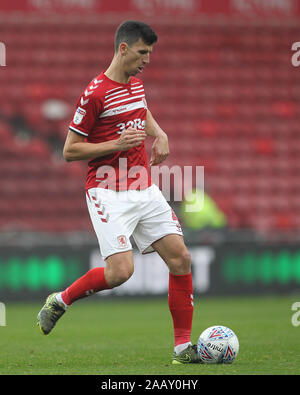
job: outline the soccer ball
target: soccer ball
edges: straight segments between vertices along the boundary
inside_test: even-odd
[[[198,352],[201,359],[204,363],[227,364],[231,364],[235,359],[238,353],[239,349],[239,342],[237,337],[235,333],[229,328],[224,326],[216,325],[217,326],[212,326],[204,330],[201,334],[198,340],[197,347]]]

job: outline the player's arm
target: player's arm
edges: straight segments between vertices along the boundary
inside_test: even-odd
[[[154,118],[149,110],[147,110],[146,123],[146,134],[155,138],[154,142],[152,146],[150,164],[151,166],[156,165],[162,162],[166,159],[169,154],[169,149],[168,138],[166,134],[160,127]]]
[[[65,143],[63,151],[63,156],[66,161],[70,161],[87,160],[108,155],[116,151],[125,151],[131,148],[139,145],[145,140],[146,136],[145,132],[138,131],[132,128],[128,128],[121,134],[120,138],[100,143],[92,143],[86,142],[84,136],[70,130],[69,131]]]

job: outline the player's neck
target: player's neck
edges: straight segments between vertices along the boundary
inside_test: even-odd
[[[130,79],[130,75],[127,74],[120,64],[119,64],[113,59],[110,65],[104,74],[110,79],[114,81],[122,84],[126,84],[128,83]]]

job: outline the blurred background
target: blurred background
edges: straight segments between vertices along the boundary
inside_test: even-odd
[[[141,76],[145,84],[147,102],[154,116],[169,136],[171,153],[164,165],[204,166],[205,182],[205,208],[191,214],[185,212],[185,202],[171,202],[182,224],[186,242],[192,254],[195,292],[205,295],[288,293],[300,291],[300,132],[300,67],[292,64],[292,44],[300,41],[300,5],[298,0],[201,0],[59,0],[1,0],[0,5],[0,40],[6,47],[6,58],[0,67],[0,301],[33,300],[48,295],[50,291],[63,289],[93,266],[103,265],[85,202],[85,186],[86,162],[66,163],[62,157],[62,149],[78,98],[89,82],[110,64],[113,54],[114,33],[118,25],[126,19],[138,19],[150,24],[160,37],[152,53],[150,65]],[[156,253],[143,256],[135,253],[136,273],[127,283],[112,291],[105,291],[100,295],[150,295],[167,293],[167,270]]]

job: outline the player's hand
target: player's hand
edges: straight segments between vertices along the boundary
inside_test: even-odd
[[[158,165],[159,164],[165,160],[169,154],[169,149],[168,138],[166,134],[162,134],[155,138],[154,143],[153,142],[151,153],[150,166]]]
[[[146,132],[142,130],[138,130],[130,127],[123,132],[118,140],[116,140],[117,149],[121,151],[126,151],[131,148],[138,146],[146,139]]]

